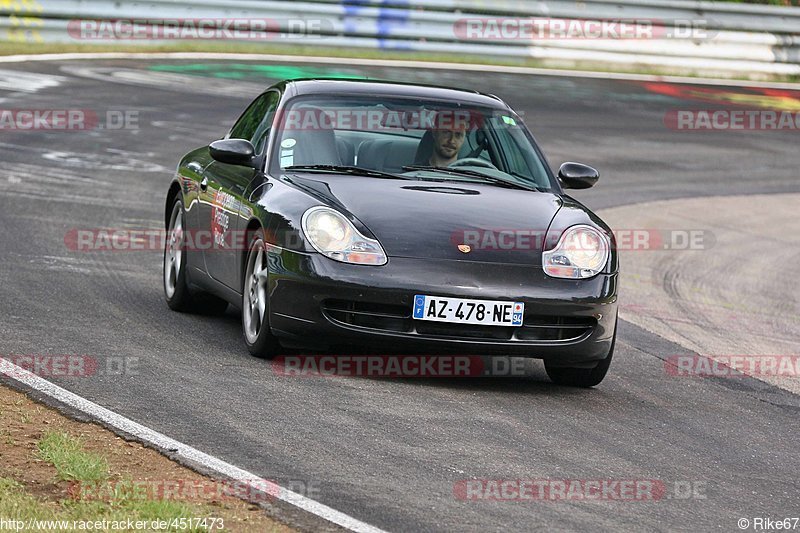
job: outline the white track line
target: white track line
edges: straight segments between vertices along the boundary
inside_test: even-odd
[[[676,76],[665,76],[642,74],[571,70],[477,64],[398,60],[336,57],[227,53],[182,52],[160,53],[120,53],[111,52],[107,53],[83,53],[39,54],[0,56],[0,63],[12,63],[32,61],[87,60],[98,59],[207,59],[301,63],[308,64],[347,65],[396,68],[424,69],[515,74],[602,79],[679,83],[719,86],[733,86],[800,90],[800,83],[776,82],[763,82],[731,79]]]
[[[377,533],[385,533],[384,531],[309,498],[294,492],[180,442],[116,413],[52,383],[4,359],[0,359],[0,373],[37,391],[71,408],[79,411],[120,431],[133,436],[159,449],[167,450],[193,463],[197,464],[223,477],[243,484],[249,487],[255,492],[266,492],[270,496],[354,532]]]

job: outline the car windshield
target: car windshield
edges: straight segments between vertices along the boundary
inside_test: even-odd
[[[277,143],[270,166],[275,171],[345,172],[373,177],[439,181],[475,182],[520,189],[547,190],[552,188],[550,177],[530,135],[515,115],[506,109],[482,107],[469,104],[416,99],[363,96],[354,97],[330,96],[300,96],[291,100],[275,122]]]

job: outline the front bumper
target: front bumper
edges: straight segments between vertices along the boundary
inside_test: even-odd
[[[379,267],[339,263],[315,253],[302,253],[273,248],[269,253],[269,298],[271,330],[287,346],[323,349],[360,348],[374,354],[408,353],[518,356],[545,359],[554,364],[575,365],[602,360],[608,355],[615,332],[617,309],[617,274],[602,274],[587,280],[554,279],[545,275],[540,266],[390,257],[389,264]],[[521,301],[526,304],[523,327],[453,325],[411,319],[414,294],[493,300]]]

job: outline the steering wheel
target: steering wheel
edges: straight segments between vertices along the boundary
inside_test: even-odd
[[[459,159],[447,166],[451,167],[472,166],[482,167],[485,168],[489,168],[497,170],[497,167],[490,162],[480,158],[472,157],[465,158]]]

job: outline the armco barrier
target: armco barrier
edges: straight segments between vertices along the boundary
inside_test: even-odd
[[[717,2],[632,0],[574,2],[565,0],[540,1],[508,0],[365,0],[269,1],[247,0],[3,0],[0,4],[0,40],[16,42],[43,42],[62,43],[99,42],[80,33],[79,21],[149,21],[155,28],[162,20],[192,19],[221,25],[227,20],[269,20],[262,38],[246,38],[264,44],[265,52],[272,43],[335,47],[353,47],[437,53],[461,53],[479,56],[538,59],[550,64],[609,64],[762,76],[775,75],[800,76],[800,8]],[[462,30],[465,21],[542,21],[557,19],[572,21],[642,21],[658,25],[655,38],[513,38],[489,33],[467,38]],[[148,44],[159,38],[120,40],[118,42]]]

